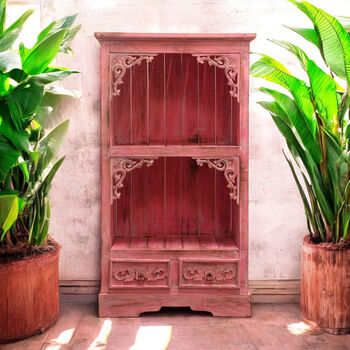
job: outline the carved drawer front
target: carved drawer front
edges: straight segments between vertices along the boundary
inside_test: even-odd
[[[212,287],[215,288],[238,288],[238,283],[239,261],[237,260],[190,260],[180,259],[179,270],[179,288],[199,288],[203,287],[208,288]]]
[[[145,260],[131,260],[111,259],[110,268],[110,278],[109,280],[110,288],[169,288],[169,277],[170,271],[169,260],[159,260],[155,261]]]

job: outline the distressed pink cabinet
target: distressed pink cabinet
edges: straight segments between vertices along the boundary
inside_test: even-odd
[[[248,95],[249,42],[255,37],[251,34],[151,34],[95,33],[101,45],[101,153],[102,175],[102,214],[101,289],[99,295],[99,313],[101,317],[136,316],[143,312],[159,310],[163,306],[190,307],[194,310],[208,311],[217,316],[247,316],[251,315],[250,296],[247,288],[248,246]]]

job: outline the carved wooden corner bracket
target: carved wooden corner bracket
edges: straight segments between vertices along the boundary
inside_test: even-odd
[[[126,70],[130,68],[135,65],[140,65],[142,61],[151,62],[157,54],[145,54],[141,55],[134,56],[128,55],[114,55],[112,61],[112,70],[114,77],[112,81],[112,93],[115,97],[120,95],[120,89],[117,89],[119,85],[123,84],[123,77],[125,76]]]
[[[238,156],[233,158],[228,158],[215,160],[194,158],[192,159],[196,159],[197,165],[202,166],[205,164],[207,164],[209,168],[213,168],[219,171],[223,171],[226,180],[228,184],[227,187],[231,190],[229,195],[231,200],[236,200],[237,204],[239,204],[239,160]]]
[[[135,159],[117,158],[111,160],[111,175],[112,183],[111,200],[111,204],[115,200],[120,198],[121,194],[119,190],[123,187],[123,182],[126,176],[126,174],[134,170],[134,169],[141,168],[145,163],[147,167],[152,166],[156,158],[150,159]]]
[[[225,71],[225,75],[228,81],[228,85],[230,86],[230,94],[232,97],[236,97],[239,102],[239,70],[240,62],[239,55],[236,54],[232,55],[225,55],[217,56],[219,55],[199,54],[193,54],[192,56],[196,57],[198,62],[202,64],[206,61],[208,62],[209,66],[213,65]]]

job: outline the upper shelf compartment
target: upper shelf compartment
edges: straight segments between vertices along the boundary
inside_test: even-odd
[[[110,142],[111,146],[120,145],[239,145],[240,106],[239,101],[240,58],[239,54],[224,55],[188,54],[123,54],[111,53],[110,58],[111,76],[110,99],[110,125],[111,129]]]

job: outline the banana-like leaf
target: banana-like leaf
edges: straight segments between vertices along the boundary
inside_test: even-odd
[[[0,71],[4,73],[8,72],[14,69],[21,69],[21,63],[20,56],[15,52],[0,52]]]
[[[0,165],[0,182],[4,181],[10,169],[16,164],[18,159],[20,155],[20,152],[13,147],[7,139],[0,135],[0,160],[1,158]]]
[[[0,0],[0,35],[1,37],[4,31],[6,18],[6,1],[8,0]]]
[[[0,241],[3,240],[6,233],[11,227],[17,219],[19,210],[18,201],[18,192],[14,191],[0,191]]]
[[[13,44],[16,40],[21,32],[22,28],[24,24],[28,18],[34,11],[35,10],[31,9],[29,10],[28,10],[22,15],[9,27],[3,32],[0,38],[0,51],[5,51],[9,49]]]
[[[304,81],[300,80],[289,74],[289,73],[281,63],[266,55],[262,55],[262,58],[257,61],[250,67],[251,76],[263,78],[268,81],[278,84],[290,91],[294,98],[297,106],[302,115],[309,130],[316,140],[317,122],[311,98],[311,90]]]
[[[336,91],[337,89],[335,81],[327,74],[322,69],[318,67],[314,61],[309,59],[305,52],[297,46],[286,41],[281,41],[273,40],[273,42],[279,45],[295,55],[299,60],[303,68],[308,75],[311,87],[313,100],[315,100],[316,106],[320,115],[332,129],[334,133],[338,133],[339,124],[338,121],[338,104]]]
[[[266,88],[260,88],[259,90],[272,96],[276,101],[281,106],[291,123],[295,128],[303,145],[310,153],[316,164],[319,164],[322,159],[321,151],[317,140],[315,140],[306,123],[305,120],[299,111],[297,106],[293,99],[286,95],[278,91]]]
[[[325,61],[335,74],[342,78],[346,79],[350,85],[350,37],[345,29],[336,18],[332,16],[320,9],[305,1],[300,2],[295,0],[288,0],[295,5],[308,16],[313,23],[322,43],[322,48]]]
[[[316,231],[317,233],[316,228],[314,223],[312,213],[309,202],[302,187],[295,170],[292,162],[286,155],[284,151],[283,152],[284,156],[292,172],[292,174],[297,185],[300,195],[302,199],[306,216],[308,223],[310,223],[313,227],[313,233],[309,228],[309,232],[312,237]],[[308,227],[310,227],[309,224]]]
[[[69,126],[69,119],[60,124],[56,127],[40,141],[38,149],[40,154],[38,162],[37,170],[38,174],[42,174],[43,172],[56,157],[60,146],[67,131]]]
[[[22,66],[24,71],[29,75],[34,75],[43,73],[51,62],[56,56],[60,48],[60,46],[67,30],[62,29],[50,35],[33,47],[30,51],[26,53],[24,63],[22,60]]]
[[[28,80],[37,84],[49,84],[56,81],[61,80],[73,74],[79,73],[79,71],[69,70],[62,70],[60,71],[50,72],[46,72],[30,77]]]
[[[45,178],[40,188],[40,189],[43,193],[44,198],[46,195],[47,197],[52,181],[58,170],[62,164],[65,158],[65,156],[61,158],[54,164],[49,172]]]
[[[44,93],[44,87],[32,81],[28,81],[14,88],[7,96],[7,102],[11,117],[14,124],[17,130],[21,130],[25,129],[33,118],[33,114],[36,110],[40,104]]]
[[[320,49],[320,44],[318,36],[315,30],[315,29],[304,28],[300,28],[288,26],[284,26],[287,28],[295,32],[301,36],[306,40],[310,42]]]

